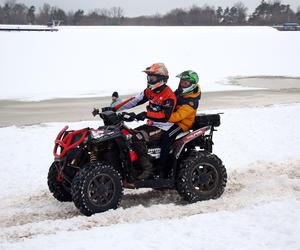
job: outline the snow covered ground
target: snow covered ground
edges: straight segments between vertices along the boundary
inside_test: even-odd
[[[0,128],[0,249],[136,249],[293,249],[300,250],[300,135],[299,131],[300,115],[300,104],[274,105],[263,107],[218,110],[223,112],[221,125],[214,135],[214,152],[223,160],[228,172],[228,182],[224,194],[218,199],[187,205],[175,191],[141,190],[127,190],[119,209],[87,217],[81,215],[72,203],[60,203],[49,193],[47,185],[47,173],[52,160],[53,140],[65,123],[45,123],[28,126],[13,126]],[[195,69],[199,74],[203,92],[212,91],[237,90],[245,87],[225,85],[230,76],[300,76],[299,64],[300,50],[300,32],[282,32],[266,27],[70,27],[61,27],[58,32],[0,32],[0,99],[38,100],[61,97],[101,96],[109,95],[116,89],[122,94],[139,92],[145,85],[145,77],[141,70],[155,62],[164,62],[170,70],[170,86],[175,89],[178,82],[174,76],[185,69]],[[102,121],[69,122],[70,128],[97,127]],[[131,127],[139,125],[132,122]]]
[[[122,95],[134,93],[145,86],[145,74],[140,71],[155,62],[164,62],[169,69],[170,77],[169,84],[174,89],[178,86],[178,80],[175,76],[185,70],[192,69],[198,72],[203,91],[213,91],[221,89],[240,89],[241,87],[220,84],[228,82],[227,77],[238,76],[258,76],[262,75],[281,76],[299,76],[300,38],[300,32],[280,32],[270,27],[110,27],[103,26],[99,27],[60,27],[58,32],[0,32],[0,56],[1,88],[0,99],[15,99],[36,100],[47,99],[55,97],[94,96],[110,96],[113,90],[118,90]]]
[[[215,134],[215,152],[223,161],[228,170],[229,181],[225,192],[220,199],[186,205],[175,191],[157,191],[147,190],[127,191],[119,209],[88,217],[82,216],[72,203],[60,203],[54,199],[48,191],[46,180],[47,172],[52,160],[53,139],[64,123],[50,123],[26,127],[8,127],[0,129],[1,146],[0,155],[2,162],[0,166],[1,175],[0,214],[0,248],[9,249],[61,249],[68,243],[72,249],[95,249],[99,246],[109,249],[123,248],[131,250],[134,246],[143,249],[288,249],[299,249],[300,243],[299,237],[300,229],[299,211],[300,207],[300,135],[298,131],[300,104],[295,104],[249,109],[250,108],[226,110],[222,118],[222,125]],[[100,122],[87,121],[69,124],[75,129],[87,126],[97,127]]]

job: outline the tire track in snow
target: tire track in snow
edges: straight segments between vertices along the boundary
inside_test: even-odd
[[[107,226],[119,223],[131,223],[143,220],[179,218],[203,213],[210,213],[220,211],[234,211],[249,206],[266,203],[272,201],[293,198],[300,200],[300,160],[291,160],[279,163],[265,162],[260,162],[250,165],[248,169],[236,170],[228,173],[228,183],[224,194],[218,199],[189,204],[183,201],[176,191],[172,190],[161,191],[148,189],[134,190],[126,190],[120,208],[88,217],[82,216],[71,202],[63,203],[56,201],[48,191],[39,191],[41,193],[24,196],[16,196],[8,198],[2,200],[0,207],[0,240],[15,241],[33,237],[42,234],[54,234],[58,231],[71,231],[88,229],[100,226]]]

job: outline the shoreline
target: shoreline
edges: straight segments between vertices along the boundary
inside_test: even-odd
[[[21,126],[32,125],[47,122],[71,122],[91,120],[97,120],[91,114],[94,107],[97,108],[110,106],[111,97],[89,97],[87,98],[81,97],[79,98],[60,98],[38,101],[0,100],[0,127],[14,126]],[[222,110],[232,108],[259,107],[281,104],[300,103],[300,78],[265,77],[261,78],[255,77],[234,77],[232,84],[241,86],[259,88],[248,90],[230,90],[210,92],[203,92],[198,111],[205,110]],[[146,109],[144,105],[130,109],[134,112],[140,112]],[[129,97],[129,95],[123,96],[122,99]]]

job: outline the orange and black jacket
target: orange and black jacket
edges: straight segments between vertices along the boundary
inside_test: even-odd
[[[176,97],[173,91],[166,85],[164,85],[159,88],[155,90],[146,89],[142,92],[134,97],[132,97],[117,105],[115,107],[116,110],[122,110],[129,109],[134,107],[145,103],[148,101],[146,116],[149,120],[156,122],[168,122],[169,119],[176,106]]]
[[[172,113],[170,117],[169,122],[175,123],[179,125],[183,131],[187,131],[188,130],[192,127],[194,123],[197,110],[201,96],[201,92],[199,84],[197,88],[195,88],[194,92],[186,95],[182,95],[182,94],[177,95],[177,105],[175,110],[176,111]]]

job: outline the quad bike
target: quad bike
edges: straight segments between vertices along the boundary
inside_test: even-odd
[[[226,170],[220,159],[212,153],[213,142],[212,137],[216,127],[220,125],[220,114],[203,114],[197,115],[194,127],[188,132],[183,133],[178,136],[170,152],[166,174],[167,178],[163,179],[154,176],[152,179],[140,180],[136,177],[144,170],[139,163],[137,153],[132,149],[134,130],[125,125],[124,121],[133,121],[132,117],[127,118],[129,113],[117,113],[103,108],[100,116],[105,124],[96,129],[88,128],[74,131],[68,130],[68,126],[64,127],[57,135],[53,152],[55,159],[48,172],[48,186],[54,197],[60,201],[73,201],[75,205],[83,214],[88,216],[111,209],[116,209],[121,201],[125,182],[133,183],[134,188],[175,189],[187,201],[191,203],[220,197],[224,191],[227,180]],[[151,142],[148,146],[148,154],[154,167],[160,156],[159,142]]]

